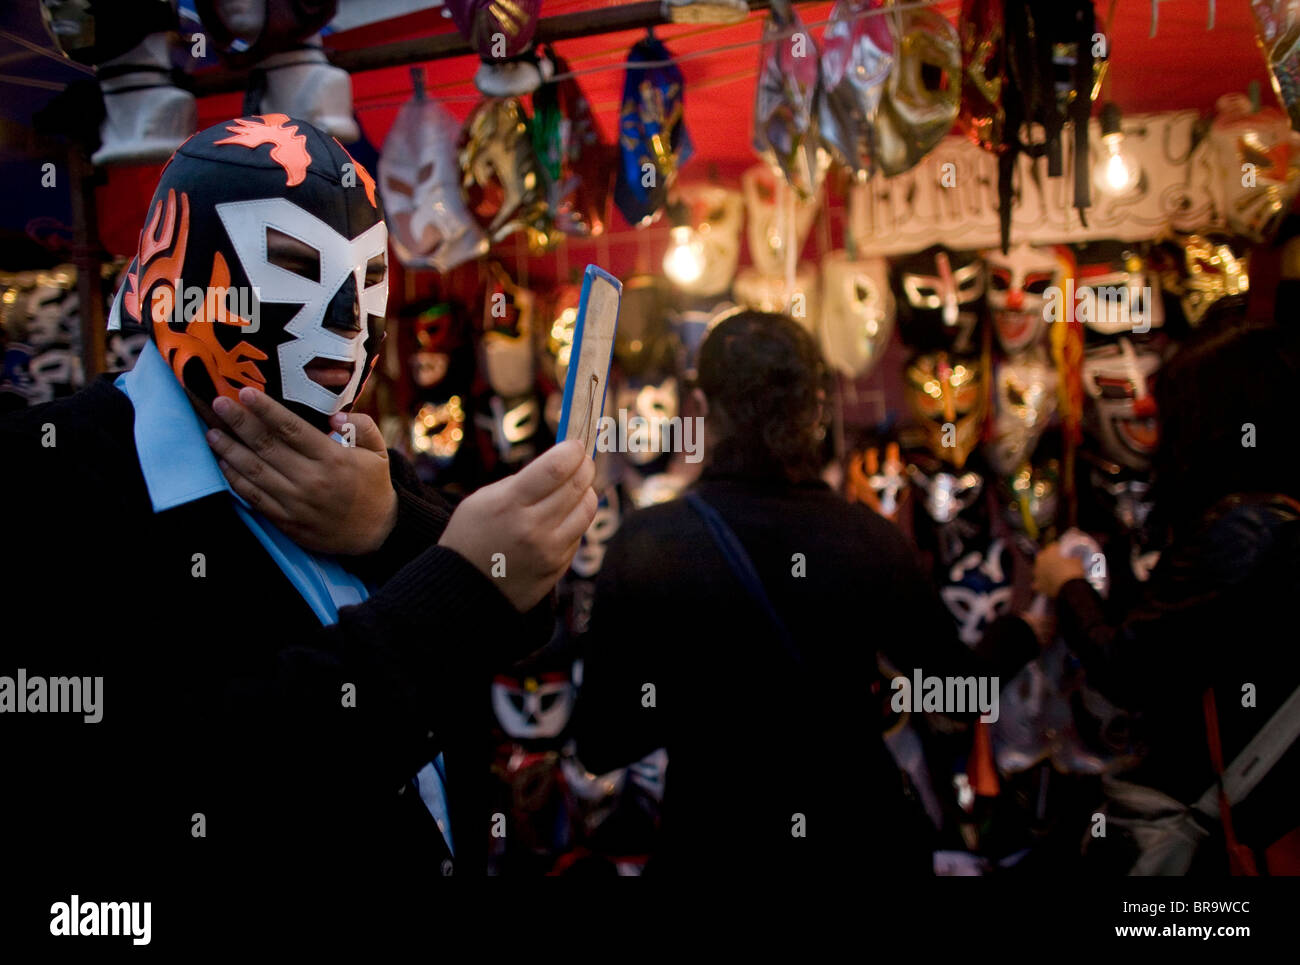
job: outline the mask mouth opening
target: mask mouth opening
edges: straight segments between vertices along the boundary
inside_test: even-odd
[[[337,395],[349,384],[355,371],[356,362],[316,356],[303,367],[307,377],[317,384]]]

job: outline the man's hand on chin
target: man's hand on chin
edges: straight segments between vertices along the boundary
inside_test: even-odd
[[[331,417],[330,426],[340,434],[349,423],[352,445],[341,445],[261,391],[245,387],[236,402],[225,398],[216,398],[211,409],[230,431],[212,428],[206,438],[219,459],[219,465],[234,491],[306,550],[337,555],[360,555],[378,550],[392,530],[397,520],[397,497],[391,482],[387,449],[377,425],[366,415],[338,413]]]

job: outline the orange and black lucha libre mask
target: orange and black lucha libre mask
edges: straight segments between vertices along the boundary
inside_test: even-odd
[[[331,414],[351,408],[378,354],[387,302],[387,232],[372,177],[337,141],[305,122],[272,113],[221,123],[191,137],[165,166],[151,204],[137,254],[113,308],[110,327],[129,317],[149,330],[161,354],[185,387],[206,404],[219,395],[235,398],[244,385],[262,390],[326,432]]]

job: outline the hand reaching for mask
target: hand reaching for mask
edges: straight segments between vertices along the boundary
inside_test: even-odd
[[[330,418],[330,426],[351,444],[341,445],[261,391],[244,388],[237,403],[223,397],[214,400],[213,410],[229,429],[229,433],[214,428],[207,433],[208,443],[220,458],[219,465],[235,492],[306,550],[341,555],[359,555],[377,550],[390,533],[397,519],[397,497],[390,479],[388,454],[378,427],[367,415],[339,413]]]
[[[513,475],[472,493],[457,506],[438,544],[454,550],[497,583],[502,592],[519,612],[526,612],[543,599],[566,570],[596,512],[598,499],[591,486],[596,468],[577,440],[558,444]]]

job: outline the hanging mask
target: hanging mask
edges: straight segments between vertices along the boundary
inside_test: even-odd
[[[608,152],[586,98],[563,59],[550,50],[547,54],[556,75],[565,79],[544,83],[533,95],[532,133],[536,155],[545,174],[548,205],[555,226],[564,236],[589,237],[603,232],[609,183],[612,173],[608,160]]]
[[[512,465],[525,461],[534,455],[535,447],[532,441],[541,423],[541,412],[536,398],[532,396],[511,400],[506,400],[498,396],[492,396],[489,401],[489,412],[476,415],[476,423],[490,432],[493,446],[499,459],[504,463]]]
[[[978,442],[983,422],[985,395],[983,365],[978,358],[950,358],[946,352],[915,357],[906,367],[906,393],[910,406],[923,425],[929,450],[936,457],[960,469]]]
[[[677,288],[688,295],[719,296],[729,291],[739,260],[741,222],[743,218],[743,202],[740,192],[707,183],[682,185],[677,192],[677,200],[684,210],[684,222],[672,230],[688,229],[686,236],[700,267],[698,278],[674,278]]]
[[[882,96],[878,116],[878,162],[885,177],[893,177],[912,169],[949,133],[958,116],[962,70],[960,42],[955,28],[943,15],[926,7],[894,11],[886,17],[894,31],[895,65],[889,73]]]
[[[1211,149],[1219,167],[1225,219],[1229,230],[1254,242],[1266,242],[1272,238],[1300,188],[1300,133],[1295,132],[1284,114],[1272,108],[1251,112],[1249,98],[1240,94],[1228,94],[1218,99],[1216,115],[1209,134]]]
[[[1013,591],[1010,577],[1011,557],[1002,539],[997,539],[984,551],[971,551],[951,566],[948,576],[949,583],[941,587],[940,595],[957,624],[959,640],[971,647],[980,643],[989,624],[1009,610]]]
[[[752,145],[756,153],[781,173],[800,199],[810,199],[816,196],[830,160],[819,144],[816,123],[816,105],[820,79],[819,59],[814,41],[787,0],[773,3],[764,24],[758,82],[756,88]]]
[[[184,386],[207,404],[219,394],[235,400],[241,387],[259,388],[326,432],[331,414],[351,408],[378,354],[387,303],[387,233],[372,177],[337,142],[306,123],[274,114],[229,121],[198,133],[182,146],[163,170],[135,258],[110,313],[110,328],[119,328],[125,319],[150,324],[156,346]]]
[[[620,523],[620,509],[617,489],[611,486],[600,494],[598,506],[590,524],[581,539],[581,544],[572,561],[571,568],[577,576],[587,579],[595,577],[603,564],[607,544],[617,531]]]
[[[998,341],[1005,354],[1015,354],[1039,343],[1046,330],[1046,302],[1050,291],[1063,291],[1067,268],[1052,249],[1017,245],[1006,254],[996,250],[984,252],[988,273],[988,303]]]
[[[955,522],[962,513],[974,505],[979,498],[983,488],[983,477],[976,472],[968,471],[959,475],[942,471],[927,473],[915,465],[908,465],[907,470],[909,479],[921,494],[923,507],[930,519],[942,526]]]
[[[458,159],[462,174],[462,188],[470,209],[481,224],[492,242],[498,242],[521,229],[528,229],[530,247],[543,251],[549,242],[549,224],[542,176],[533,151],[528,118],[517,98],[485,99],[475,107],[461,131]]]
[[[1060,469],[1059,462],[1053,458],[1040,465],[1026,462],[1010,475],[1002,479],[998,488],[1004,507],[1004,520],[1013,531],[1023,534],[1031,541],[1037,541],[1042,533],[1049,531],[1055,524],[1058,512]]]
[[[494,392],[505,398],[513,398],[530,392],[534,385],[534,349],[532,337],[534,296],[527,290],[516,286],[500,272],[489,286],[485,300],[484,325],[482,348],[485,374]]]
[[[621,160],[615,192],[615,203],[629,223],[636,226],[652,223],[659,215],[680,167],[693,155],[693,147],[684,123],[684,79],[677,65],[642,67],[644,63],[671,61],[672,55],[662,43],[648,36],[634,46],[628,58],[620,112],[620,142]]]
[[[1128,337],[1120,337],[1116,342],[1092,348],[1085,353],[1083,364],[1083,382],[1088,401],[1085,407],[1085,423],[1099,443],[1105,455],[1124,466],[1138,470],[1148,469],[1158,441],[1158,427],[1155,404],[1148,384],[1161,364],[1161,356],[1155,349],[1145,345],[1135,346]]]
[[[488,97],[520,96],[535,90],[543,79],[536,65],[527,55],[535,34],[543,0],[446,0],[446,7],[461,34],[477,51],[482,63],[475,77],[475,85]]]
[[[488,241],[467,209],[461,195],[460,172],[455,146],[460,128],[455,119],[438,103],[419,96],[402,106],[386,138],[378,167],[380,186],[391,229],[394,250],[404,266],[431,267],[444,272],[487,253]]]
[[[1074,318],[1093,332],[1108,336],[1132,332],[1141,334],[1164,325],[1164,311],[1158,279],[1149,269],[1145,258],[1130,246],[1121,242],[1101,241],[1080,246],[1076,252]]]
[[[848,377],[866,377],[888,348],[894,325],[894,299],[889,282],[888,266],[883,257],[850,262],[846,253],[837,251],[829,254],[822,260],[822,346],[828,362]]]
[[[960,124],[970,138],[985,151],[996,153],[1001,149],[1005,116],[1002,104],[1002,90],[1005,76],[1003,0],[963,0],[959,23],[962,57],[962,90]]]
[[[679,392],[676,378],[670,376],[657,383],[634,380],[620,386],[616,395],[619,414],[626,412],[628,430],[625,457],[631,465],[643,467],[659,461],[666,462],[673,442],[670,422],[679,415]]]
[[[445,467],[452,462],[459,451],[465,435],[465,412],[460,396],[451,396],[445,403],[425,403],[417,411],[412,424],[412,450],[417,454],[429,457],[440,467]]]
[[[1019,361],[1005,361],[997,366],[995,381],[995,414],[992,438],[986,448],[987,461],[1000,474],[1007,475],[1017,470],[1029,458],[1038,440],[1053,418],[1058,407],[1058,378],[1055,368],[1045,360],[1030,357]]]
[[[445,303],[438,303],[420,312],[412,321],[412,327],[415,337],[415,349],[411,354],[411,368],[413,380],[418,388],[427,389],[439,384],[446,376],[450,367],[452,354],[462,347],[466,340],[465,323],[452,306]]]
[[[887,79],[895,63],[895,47],[887,16],[867,14],[885,6],[884,0],[839,0],[832,9],[822,40],[822,61],[823,94],[820,101],[818,118],[821,139],[835,160],[862,178],[870,177],[876,169],[877,135],[876,128],[878,108]]]
[[[1255,21],[1257,41],[1263,53],[1274,91],[1288,113],[1292,128],[1300,128],[1300,11],[1288,0],[1251,0],[1250,4]]]
[[[1228,239],[1223,236],[1189,235],[1174,257],[1176,261],[1160,273],[1163,289],[1178,299],[1179,307],[1186,322],[1193,327],[1199,326],[1209,311],[1215,306],[1224,307],[1231,304],[1244,307],[1249,290],[1248,255],[1237,255]]]
[[[884,460],[882,465],[877,447],[872,447],[850,458],[847,494],[850,501],[864,503],[886,518],[892,520],[897,519],[907,492],[907,475],[900,454],[900,448],[897,442],[889,442],[886,447]]]
[[[505,734],[517,740],[526,740],[556,737],[565,729],[572,713],[577,691],[570,674],[553,672],[522,676],[498,674],[492,682],[492,704],[495,715]]]
[[[903,343],[916,351],[950,350],[959,353],[977,351],[976,330],[985,310],[986,270],[984,261],[974,252],[953,252],[938,245],[895,261],[892,276],[898,308],[898,325]]]
[[[817,215],[820,203],[820,197],[803,200],[791,196],[788,189],[768,167],[762,165],[746,169],[741,178],[747,214],[746,232],[750,258],[760,274],[784,277],[786,266],[786,246],[793,242],[796,260],[802,251]]]

